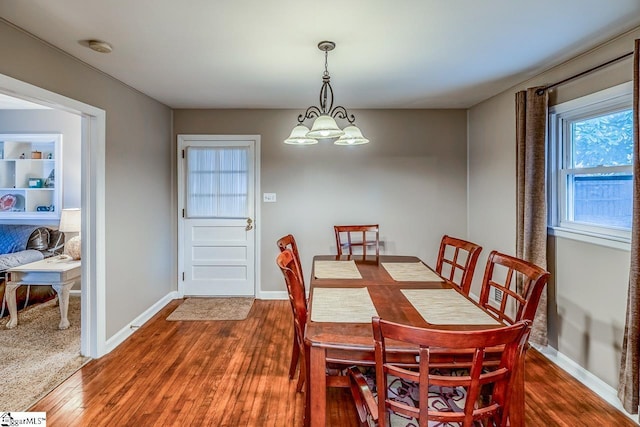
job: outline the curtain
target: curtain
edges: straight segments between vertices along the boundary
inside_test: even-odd
[[[640,179],[639,121],[640,122],[639,87],[640,39],[635,40],[633,80],[633,127],[634,140],[633,157],[633,213],[631,239],[631,254],[626,316],[618,389],[618,396],[627,411],[634,414],[638,413],[639,395],[640,331]]]
[[[247,166],[248,152],[247,148],[210,147],[187,147],[187,188],[186,213],[188,218],[240,218],[248,216],[248,170]]]
[[[547,234],[546,171],[546,143],[548,99],[548,92],[542,88],[536,87],[516,93],[517,181],[517,227],[516,256],[546,269]],[[546,287],[541,297],[533,324],[530,341],[542,345],[547,345],[547,292]],[[519,291],[522,292],[522,280],[518,280]]]

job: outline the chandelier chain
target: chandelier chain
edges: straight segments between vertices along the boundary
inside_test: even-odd
[[[332,117],[347,120],[350,124],[354,124],[355,118],[354,114],[349,114],[345,107],[341,106],[333,107],[334,99],[333,89],[330,82],[330,75],[328,69],[328,52],[336,46],[331,42],[322,42],[317,46],[325,53],[325,67],[322,78],[322,84],[319,95],[319,107],[315,106],[308,107],[306,111],[298,116],[298,121],[301,125],[305,120],[324,115],[328,115]]]

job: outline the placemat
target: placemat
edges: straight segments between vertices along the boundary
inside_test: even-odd
[[[313,295],[311,311],[311,320],[315,322],[365,323],[370,323],[372,318],[378,315],[367,288],[320,288],[316,287],[313,291]]]
[[[500,323],[490,316],[477,306],[454,289],[403,289],[401,291],[414,307],[428,323],[434,324],[485,325],[493,325]]]
[[[418,281],[423,282],[425,281],[440,282],[444,281],[439,275],[427,267],[421,262],[416,262],[414,263],[382,263],[382,265],[393,279],[396,281]]]
[[[361,279],[362,277],[354,261],[353,260],[345,261],[329,261],[319,260],[314,262],[314,277],[320,279]]]

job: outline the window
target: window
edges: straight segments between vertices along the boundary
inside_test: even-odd
[[[632,216],[632,164],[633,142],[632,89],[631,84],[624,84],[555,106],[550,110],[550,221],[552,226],[565,231],[624,241],[629,239]]]
[[[248,152],[247,148],[213,147],[187,147],[187,191],[186,212],[188,218],[240,218],[248,216],[248,171],[247,166]]]

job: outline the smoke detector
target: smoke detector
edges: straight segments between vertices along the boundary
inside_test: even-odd
[[[111,45],[108,43],[103,41],[97,40],[89,40],[88,42],[88,46],[93,50],[100,53],[111,53],[113,49]]]

